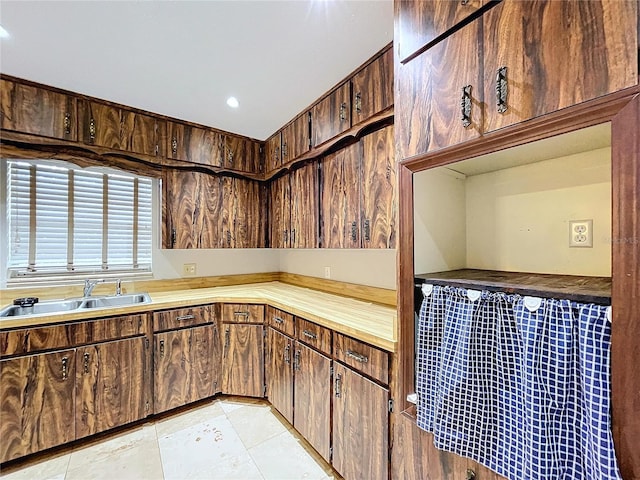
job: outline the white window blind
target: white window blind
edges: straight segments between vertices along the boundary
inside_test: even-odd
[[[8,265],[10,277],[88,273],[125,272],[129,271],[148,272],[151,268],[152,222],[152,179],[103,168],[98,170],[82,169],[70,164],[11,160],[7,162],[8,174],[7,195],[8,199],[9,249]]]

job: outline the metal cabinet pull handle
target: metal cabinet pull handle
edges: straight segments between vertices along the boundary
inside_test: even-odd
[[[368,219],[367,218],[364,222],[364,237],[365,241],[370,241],[370,220]]]
[[[472,469],[467,469],[466,474],[466,480],[475,480],[476,478],[476,474],[474,470]]]
[[[347,106],[346,102],[343,102],[340,106],[339,112],[339,116],[340,122],[345,121],[346,119],[346,112]]]
[[[295,229],[291,229],[290,240],[291,246],[293,247],[295,243],[296,234],[296,230]]]
[[[234,156],[232,151],[228,151],[227,156],[228,163],[231,165],[233,164],[233,158]]]
[[[62,379],[65,380],[68,378],[68,356],[67,358],[66,356],[62,358],[61,363],[61,369]]]
[[[298,350],[295,352],[294,359],[294,370],[300,370],[300,358],[301,354],[300,350]]]
[[[357,222],[353,221],[351,225],[351,238],[352,242],[355,242],[357,239]]]
[[[90,357],[89,353],[84,353],[83,358],[84,362],[83,363],[84,374],[89,373],[89,363]]]
[[[274,315],[273,320],[278,324],[283,324],[284,322],[284,321],[281,317],[275,316]]]
[[[497,70],[495,92],[496,90],[496,99],[497,111],[502,114],[506,112],[508,108],[507,99],[508,93],[507,70],[507,66],[502,66]]]
[[[161,340],[159,345],[159,349],[160,357],[163,358],[164,356],[165,348],[165,344],[164,340]]]
[[[462,6],[466,6],[469,2],[469,0],[461,0],[461,2],[460,2]]]
[[[463,127],[468,128],[471,124],[471,109],[472,105],[471,96],[472,85],[467,85],[462,88],[461,109],[461,119]]]
[[[342,391],[341,393],[342,387],[342,375],[340,374],[336,374],[335,383],[335,397],[341,397]]]
[[[64,118],[64,131],[65,135],[67,135],[71,134],[71,114],[69,113],[65,113]]]
[[[172,152],[174,155],[177,154],[178,142],[176,137],[173,137],[172,140],[171,144],[171,148]]]
[[[194,319],[196,317],[192,314],[187,314],[189,315],[182,315],[177,317],[176,320],[181,321]]]
[[[363,363],[367,363],[368,361],[368,357],[359,353],[355,352],[351,350],[346,350],[346,356],[354,359],[359,362]]]
[[[225,351],[225,357],[227,353],[227,351],[228,347],[229,349],[230,343],[230,329],[228,326],[225,331],[225,345],[224,343]]]
[[[280,147],[275,147],[274,152],[274,162],[277,164],[280,158]]]
[[[171,233],[171,247],[174,248],[176,243],[176,229],[174,228],[172,228]]]
[[[249,317],[250,313],[248,312],[235,311],[234,314],[234,316],[238,316]]]
[[[95,121],[93,117],[91,117],[89,123],[89,130],[90,140],[93,142],[95,140],[96,134],[96,125]]]
[[[355,109],[358,114],[360,114],[362,110],[362,99],[361,92],[357,92],[355,96]]]
[[[227,246],[230,247],[231,245],[231,238],[232,240],[231,232],[228,230],[226,233]]]
[[[284,229],[286,230],[283,230],[283,245],[286,246],[288,242],[288,230]]]
[[[290,363],[290,346],[288,343],[284,350],[284,360],[287,365],[291,364]]]
[[[308,338],[316,340],[318,335],[308,330],[303,330],[303,335]]]
[[[288,153],[287,143],[285,141],[282,146],[282,158],[287,157]]]

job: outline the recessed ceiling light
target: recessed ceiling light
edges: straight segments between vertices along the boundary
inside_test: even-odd
[[[8,32],[1,26],[0,27],[0,38],[8,38],[10,36]]]
[[[232,96],[233,97],[229,97],[226,102],[229,107],[233,108],[237,108],[239,107],[239,103],[237,99],[236,98]]]

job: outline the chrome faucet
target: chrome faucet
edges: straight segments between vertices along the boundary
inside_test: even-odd
[[[94,280],[86,279],[85,281],[83,293],[83,297],[90,297],[94,288],[95,288],[97,284],[102,283],[105,281],[103,280]]]

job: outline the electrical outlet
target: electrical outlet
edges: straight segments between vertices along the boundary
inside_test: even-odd
[[[324,269],[324,278],[326,279],[330,279],[331,277],[331,267],[327,266],[325,266]]]
[[[185,263],[187,264],[183,264],[183,274],[187,276],[194,276],[196,273],[196,264],[194,263]]]
[[[574,220],[569,222],[570,232],[569,247],[593,247],[593,220]]]

